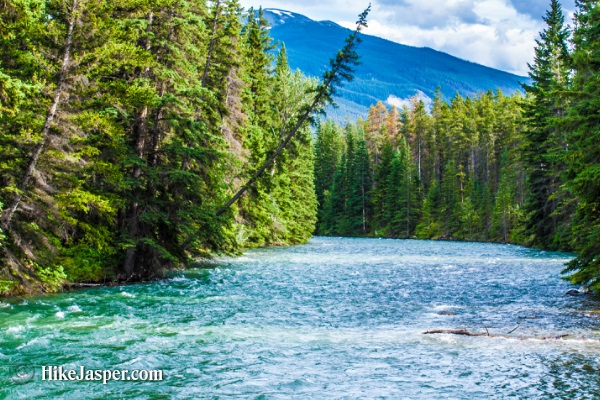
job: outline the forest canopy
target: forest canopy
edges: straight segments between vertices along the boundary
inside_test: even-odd
[[[483,93],[476,97],[464,98],[457,94],[447,102],[439,91],[430,108],[417,97],[401,110],[379,103],[371,107],[366,119],[341,127],[329,120],[318,127],[315,148],[315,183],[319,205],[317,234],[332,235],[484,241],[522,244],[548,250],[574,251],[578,256],[566,268],[567,277],[573,282],[600,292],[600,51],[600,6],[597,1],[578,1],[573,30],[567,27],[560,2],[552,0],[544,19],[546,26],[537,41],[534,63],[530,65],[531,83],[523,86],[525,96],[518,94],[508,97],[499,91]]]
[[[600,6],[596,1],[578,0],[573,30],[566,23],[559,1],[551,1],[530,68],[531,83],[523,87],[525,95],[506,96],[496,89],[469,98],[438,92],[430,108],[417,98],[402,109],[374,104],[365,118],[343,126],[322,119],[313,132],[310,126],[314,112],[323,109],[342,80],[351,79],[358,56],[354,48],[368,9],[320,81],[289,68],[285,46],[272,42],[261,10],[242,10],[237,0],[146,0],[134,1],[74,0],[5,0],[0,8],[0,294],[57,291],[67,282],[137,281],[161,277],[163,272],[215,254],[237,254],[245,248],[305,243],[312,234],[485,241],[515,243],[578,254],[565,270],[572,282],[600,291],[600,37]]]
[[[161,1],[45,0],[8,0],[0,4],[0,200],[2,204],[0,292],[25,293],[59,290],[65,282],[136,281],[160,277],[166,269],[188,265],[194,259],[220,253],[237,254],[242,248],[302,243],[311,236],[316,220],[316,197],[314,191],[312,137],[308,118],[298,122],[297,116],[313,103],[319,82],[289,68],[285,48],[272,43],[261,10],[243,11],[237,0],[198,1],[174,0]],[[265,164],[266,169],[237,203],[218,212],[237,188]],[[299,126],[273,163],[265,163],[294,122]]]

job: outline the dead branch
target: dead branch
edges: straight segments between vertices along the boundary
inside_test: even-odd
[[[556,336],[543,336],[539,337],[535,336],[512,336],[508,334],[490,334],[489,332],[483,333],[476,333],[465,330],[439,329],[437,330],[431,330],[421,333],[424,334],[449,334],[465,336],[472,336],[479,337],[481,336],[499,338],[513,339],[524,340],[562,340],[569,336],[568,334],[564,334]]]
[[[440,329],[438,330],[434,330],[423,332],[423,334],[452,334],[456,335],[473,336],[486,336],[486,334],[482,333],[473,333],[466,330],[454,330]]]
[[[506,333],[509,334],[510,334],[517,330],[519,328],[522,321],[519,321],[516,327],[508,332]]]

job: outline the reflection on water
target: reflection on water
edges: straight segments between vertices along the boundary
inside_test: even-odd
[[[250,251],[241,258],[220,260],[176,276],[171,280],[140,285],[92,289],[73,293],[0,303],[0,398],[97,398],[152,399],[257,398],[271,399],[308,398],[507,398],[590,398],[600,391],[600,320],[591,313],[597,306],[593,299],[563,295],[570,287],[559,275],[569,256],[504,245],[448,242],[315,238],[306,246]],[[43,365],[63,366],[67,369],[163,369],[166,377],[163,382],[42,382],[40,374]],[[514,339],[420,334],[429,329],[457,329],[504,334],[514,329]],[[11,365],[24,359],[38,368],[35,379],[19,386],[10,381]],[[518,340],[519,336],[556,336],[568,333],[569,340]]]

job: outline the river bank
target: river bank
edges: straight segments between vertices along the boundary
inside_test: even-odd
[[[124,276],[120,275],[107,279],[102,282],[66,282],[54,291],[31,293],[8,292],[0,293],[0,299],[19,298],[25,298],[30,296],[34,296],[53,293],[68,292],[72,290],[83,289],[90,287],[99,287],[104,286],[108,287],[144,283],[166,279],[176,273],[184,272],[187,268],[178,268],[164,271],[163,275],[151,280],[146,279],[140,280],[131,279],[127,280]],[[367,236],[359,237],[347,237],[350,239],[370,239],[393,240],[423,241],[442,242],[469,243],[479,243],[520,246],[534,250],[542,251],[546,250],[515,243],[503,243],[491,241],[474,241],[450,238],[424,239],[413,238],[403,239],[397,239],[380,236],[371,237]],[[219,255],[215,255],[211,258],[201,259],[194,263],[190,268],[207,263],[216,258],[218,259]],[[284,248],[302,245],[303,244],[295,244],[291,245],[273,245],[261,249],[276,248]],[[246,251],[251,251],[257,248],[248,248],[246,249],[241,249],[237,256],[241,256]],[[575,257],[575,254],[562,252],[571,257]],[[329,237],[332,238],[340,238],[338,237]]]
[[[76,395],[85,398],[116,397],[127,399],[158,398],[256,397],[281,398],[316,396],[320,398],[360,397],[463,398],[517,397],[558,398],[574,393],[591,396],[600,390],[600,343],[600,320],[591,314],[598,306],[594,298],[563,295],[572,286],[558,277],[570,255],[497,244],[398,240],[379,240],[318,237],[301,246],[252,250],[237,258],[218,258],[203,266],[178,273],[170,279],[145,284],[87,288],[71,293],[52,294],[9,303],[0,309],[0,359],[5,366],[23,359],[36,367],[56,365],[68,368],[164,370],[163,382],[110,382],[106,385],[90,382],[42,382],[38,373],[29,384],[0,386],[0,397],[44,399]],[[422,335],[426,330],[461,329],[507,335],[521,320],[520,327],[510,335],[549,337],[568,334],[569,340],[527,340],[449,335]],[[0,369],[0,380],[10,379],[9,369]]]

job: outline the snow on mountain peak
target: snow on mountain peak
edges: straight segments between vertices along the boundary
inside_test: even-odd
[[[294,14],[289,11],[282,10],[278,9],[268,8],[269,9],[265,9],[265,11],[268,11],[281,17],[285,15],[286,16],[293,18],[294,18]]]

